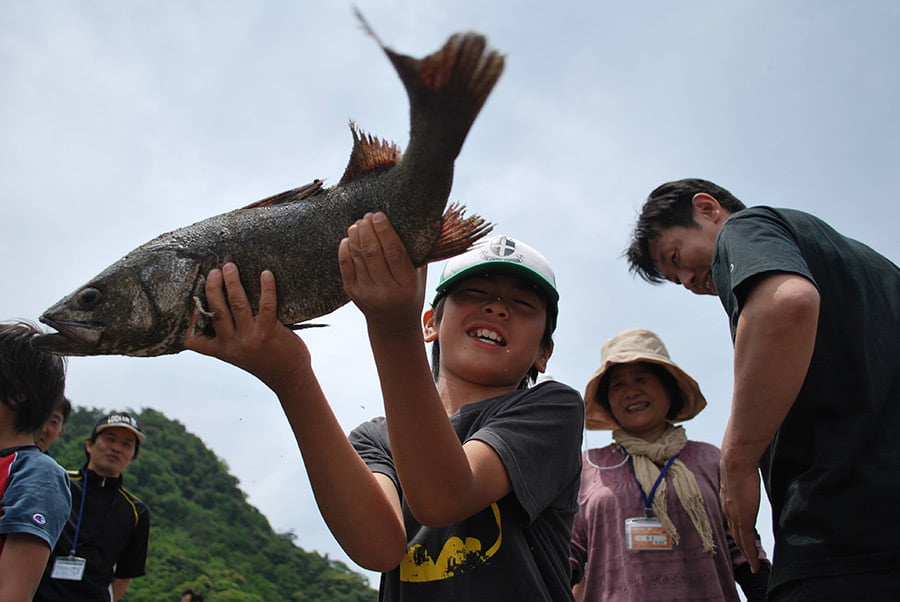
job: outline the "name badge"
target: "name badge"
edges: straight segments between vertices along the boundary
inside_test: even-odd
[[[625,531],[627,547],[630,550],[642,551],[671,550],[672,546],[671,538],[657,518],[637,517],[625,519]]]
[[[86,564],[86,559],[74,556],[68,556],[66,557],[57,557],[54,562],[50,577],[54,579],[64,580],[79,581],[82,579]]]

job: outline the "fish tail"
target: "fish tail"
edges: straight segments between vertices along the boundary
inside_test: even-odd
[[[406,89],[410,102],[411,125],[409,153],[413,145],[418,143],[437,150],[455,160],[471,126],[503,71],[505,57],[495,50],[487,48],[485,36],[472,32],[452,35],[441,49],[421,59],[397,53],[383,44],[359,12],[355,11],[363,27],[379,44],[394,66]]]
[[[457,203],[452,203],[442,217],[440,234],[426,259],[426,262],[440,261],[462,253],[469,249],[473,243],[489,233],[493,229],[493,225],[487,222],[481,217],[476,215],[464,218],[465,208]]]

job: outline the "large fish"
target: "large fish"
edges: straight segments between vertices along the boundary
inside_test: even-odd
[[[279,320],[291,326],[327,314],[348,302],[339,272],[337,249],[349,226],[368,212],[384,211],[403,240],[416,266],[461,253],[491,229],[479,216],[466,217],[460,206],[447,207],[455,160],[471,126],[503,70],[504,56],[487,48],[485,37],[475,33],[454,34],[439,51],[419,60],[388,49],[363,21],[364,28],[378,41],[402,80],[410,101],[410,137],[405,154],[396,146],[362,133],[351,123],[353,146],[349,163],[338,185],[327,189],[320,180],[160,236],[132,251],[46,311],[39,319],[59,332],[39,336],[33,343],[41,349],[65,355],[107,355],[154,356],[181,352],[189,320],[196,307],[205,307],[205,274],[231,260],[239,266],[247,293],[256,309],[259,296],[258,274],[265,268],[274,271],[278,287]],[[208,320],[202,327],[211,333]]]

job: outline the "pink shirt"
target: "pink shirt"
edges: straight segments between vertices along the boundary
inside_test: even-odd
[[[704,552],[699,536],[677,497],[670,476],[666,476],[668,513],[680,536],[680,543],[669,551],[632,551],[627,549],[624,522],[626,518],[644,516],[642,499],[630,463],[614,444],[585,452],[579,501],[579,512],[575,520],[570,558],[575,582],[585,579],[584,601],[638,602],[686,600],[695,601],[713,600],[739,601],[732,568],[746,562],[727,531],[726,522],[718,501],[720,451],[714,445],[689,440],[678,457],[694,474],[708,510],[717,551],[714,555]],[[760,558],[766,557],[760,547]],[[600,469],[595,466],[616,468]]]

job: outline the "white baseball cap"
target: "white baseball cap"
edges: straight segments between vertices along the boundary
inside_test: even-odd
[[[477,242],[471,249],[446,261],[442,271],[433,304],[446,294],[450,288],[462,278],[480,273],[488,274],[500,272],[515,275],[535,284],[547,298],[548,310],[555,326],[558,309],[559,294],[556,285],[555,275],[547,259],[532,247],[520,241],[504,235],[497,235]]]

